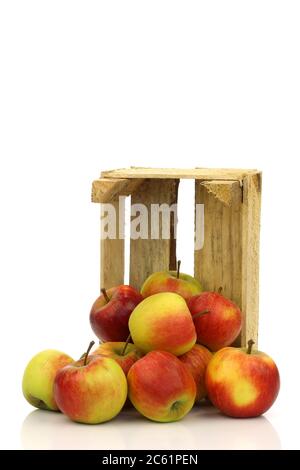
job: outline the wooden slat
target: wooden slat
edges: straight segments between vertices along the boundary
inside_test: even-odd
[[[145,181],[131,197],[131,205],[136,204],[144,204],[148,211],[148,239],[131,239],[130,244],[130,284],[139,290],[145,279],[153,272],[163,270],[174,269],[176,264],[176,244],[172,232],[169,240],[163,239],[152,240],[150,237],[151,233],[151,204],[159,204],[166,203],[170,205],[177,202],[178,180],[174,179],[158,180],[150,179]],[[161,237],[161,225],[160,223],[159,237]],[[171,222],[171,232],[174,230]]]
[[[102,178],[95,180],[92,184],[92,202],[99,203],[106,203],[111,201],[115,199],[120,195],[128,195],[133,193],[143,181],[143,179],[129,179],[121,178],[123,179],[111,178]]]
[[[230,169],[209,169],[205,168],[187,169],[179,169],[147,168],[130,168],[128,169],[118,169],[110,171],[103,171],[100,176],[107,178],[134,178],[177,179],[185,178],[205,180],[241,180],[248,174],[252,174],[256,173],[256,170]]]
[[[115,208],[116,214],[116,231],[117,239],[111,239],[108,238],[104,239],[101,236],[101,243],[100,250],[101,260],[100,265],[101,269],[100,280],[100,288],[104,287],[107,289],[124,283],[124,239],[119,238],[119,231],[121,231],[121,237],[124,230],[124,225],[125,209],[124,205],[117,200],[109,203]],[[101,235],[103,228],[103,217],[101,220]]]
[[[203,183],[196,181],[195,204],[204,204],[204,244],[201,250],[195,250],[194,257],[194,261],[195,277],[199,279],[205,290],[213,291],[217,291],[219,287],[223,287],[223,294],[237,303],[238,306],[242,307],[242,249],[241,220],[242,191],[239,182],[222,182],[222,188],[219,188],[220,192],[224,190],[223,186],[228,184],[228,191],[231,195],[231,206],[227,205],[220,201],[213,192],[219,194],[216,181],[214,192]]]
[[[261,172],[254,175],[250,175],[244,178],[243,183],[242,225],[242,310],[244,313],[244,323],[242,331],[242,345],[245,347],[249,339],[253,339],[256,343],[256,348],[258,341],[258,324],[259,302],[259,248],[260,226],[261,193],[262,177]]]

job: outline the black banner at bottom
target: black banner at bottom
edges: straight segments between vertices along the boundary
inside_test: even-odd
[[[1,451],[1,460],[13,464],[15,460],[22,460],[22,466],[28,463],[32,464],[36,463],[50,465],[54,463],[78,464],[85,465],[89,464],[101,465],[103,469],[106,466],[119,465],[134,469],[142,465],[201,465],[205,464],[211,467],[214,463],[223,465],[229,463],[231,467],[238,465],[240,470],[242,464],[243,467],[251,466],[256,462],[269,465],[273,462],[277,464],[283,464],[286,466],[290,458],[292,463],[298,456],[298,452],[278,451],[251,451],[247,450],[243,451],[193,450],[113,450],[44,450],[29,450],[25,451]]]

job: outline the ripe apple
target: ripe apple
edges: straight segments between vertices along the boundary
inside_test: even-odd
[[[195,381],[197,389],[196,400],[198,403],[207,396],[205,384],[205,374],[207,366],[212,357],[212,353],[204,346],[197,344],[195,344],[191,350],[179,357],[180,361],[187,367],[191,373]]]
[[[177,271],[166,271],[158,272],[154,273],[147,278],[143,285],[141,289],[141,293],[145,298],[150,296],[154,294],[165,292],[172,292],[176,293],[180,295],[186,300],[193,296],[202,292],[202,288],[199,282],[194,278],[188,274],[180,273],[180,261],[178,261],[178,266]]]
[[[136,409],[144,416],[154,421],[163,422],[169,422],[176,421],[184,417],[192,408],[195,400],[196,392],[196,387],[195,382],[191,374],[178,358],[168,352],[162,351],[152,351],[135,363],[131,368],[128,374],[128,384],[129,398]]]
[[[128,323],[129,316],[133,310],[143,299],[142,295],[132,287],[127,285],[123,285],[106,290],[102,288],[102,295],[99,296],[94,303],[91,309],[90,316],[90,323],[93,330],[97,337],[103,341],[126,341],[129,334]]]
[[[57,411],[58,407],[53,396],[53,385],[55,376],[58,370],[70,363],[74,361],[71,357],[64,353],[56,350],[45,350],[40,352],[31,359],[26,368],[23,377],[22,387],[24,396],[29,403],[34,407],[49,410],[53,410]]]
[[[100,355],[105,357],[109,357],[115,360],[121,367],[127,377],[128,372],[131,367],[137,360],[141,358],[142,354],[136,347],[133,343],[119,342],[107,342],[99,345],[97,349],[93,351],[93,355]]]
[[[190,350],[196,342],[196,334],[195,329],[190,312],[184,299],[179,294],[167,293],[159,293],[146,298],[133,310],[129,320],[129,327],[131,336],[134,343],[138,349],[145,353],[154,350],[160,350],[167,351],[176,355],[181,355]]]
[[[54,396],[60,410],[72,420],[78,422],[89,424],[98,424],[109,420],[115,417],[121,410],[127,398],[127,384],[126,377],[122,369],[117,362],[110,358],[101,356],[92,355],[88,357],[89,350],[94,343],[92,341],[85,356],[78,361],[68,365],[58,371],[54,383]]]
[[[193,317],[195,327],[197,334],[197,342],[206,346],[212,351],[216,351],[233,343],[241,331],[242,323],[242,315],[240,309],[230,300],[219,293],[213,292],[204,292],[199,295],[193,296],[188,302],[188,306]]]
[[[273,404],[278,394],[280,386],[279,372],[275,363],[269,356],[262,352],[256,350],[252,351],[252,346],[254,343],[251,339],[248,343],[248,348],[240,348],[226,347],[216,352],[207,367],[205,381],[209,399],[220,411],[229,416],[239,418],[257,417],[267,411]]]

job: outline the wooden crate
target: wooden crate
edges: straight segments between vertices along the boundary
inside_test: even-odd
[[[119,195],[131,196],[131,204],[142,203],[148,208],[153,204],[176,203],[180,179],[195,179],[195,204],[204,204],[205,223],[204,228],[204,247],[194,252],[194,274],[201,282],[205,290],[216,290],[222,285],[224,295],[235,301],[242,309],[244,316],[241,335],[235,344],[245,346],[250,338],[254,339],[257,345],[259,298],[259,246],[261,187],[261,173],[256,170],[228,169],[168,169],[130,168],[102,172],[101,177],[92,183],[92,201],[98,203],[112,203],[115,207],[122,234],[124,227],[124,205],[119,205]],[[170,239],[157,239],[130,239],[130,284],[139,289],[142,283],[152,272],[176,268],[176,241],[174,236],[175,224],[173,219],[170,225]],[[101,239],[101,286],[109,287],[124,283],[124,240],[121,235],[120,239]],[[150,234],[151,221],[150,216],[148,221]]]

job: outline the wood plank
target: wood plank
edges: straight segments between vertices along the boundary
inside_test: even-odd
[[[144,239],[140,238],[136,239],[131,238],[130,245],[130,284],[139,290],[146,278],[153,272],[171,269],[174,269],[176,262],[176,242],[174,238],[174,229],[176,225],[175,221],[171,221],[169,239],[162,239],[162,225],[160,222],[158,234],[159,239],[150,239],[151,231],[158,227],[154,220],[151,227],[151,204],[160,204],[165,203],[169,205],[175,204],[177,201],[178,185],[179,181],[175,179],[169,179],[161,180],[149,179],[145,181],[131,197],[131,207],[135,204],[142,204],[147,208],[148,232],[148,239]]]
[[[91,196],[92,202],[99,203],[106,203],[111,201],[115,199],[120,195],[129,195],[133,193],[139,186],[143,181],[143,179],[129,179],[121,178],[123,179],[115,178],[101,178],[96,180],[92,184],[92,194]]]
[[[243,181],[242,227],[242,310],[244,313],[244,322],[242,332],[242,345],[246,346],[249,339],[253,339],[258,347],[258,326],[259,304],[259,251],[260,229],[261,194],[262,178],[262,173],[256,173],[258,174],[246,176]]]
[[[214,192],[205,183],[195,181],[195,204],[204,204],[204,243],[203,248],[194,252],[194,267],[195,277],[199,279],[205,290],[216,291],[221,287],[223,288],[223,294],[234,301],[238,306],[242,307],[242,250],[241,217],[242,191],[239,182],[222,182],[222,188],[217,188],[217,182],[214,183]],[[231,202],[230,206],[225,204],[216,197],[214,193],[222,192],[226,183],[228,186],[228,190],[231,194]]]
[[[124,232],[125,207],[123,201],[115,200],[110,203],[115,210],[116,218],[116,239],[103,238],[103,231],[107,230],[105,226],[105,218],[103,218],[106,214],[102,212],[101,223],[100,257],[100,288],[104,288],[108,289],[115,286],[120,285],[124,283],[124,238],[121,237]],[[101,205],[101,211],[104,211],[104,206]]]
[[[119,169],[108,171],[104,171],[101,173],[101,177],[106,178],[138,178],[179,179],[183,178],[184,179],[188,178],[192,179],[209,180],[242,180],[247,175],[257,173],[257,170],[231,169],[222,169],[200,168],[193,169],[151,168],[130,168],[128,169]]]

